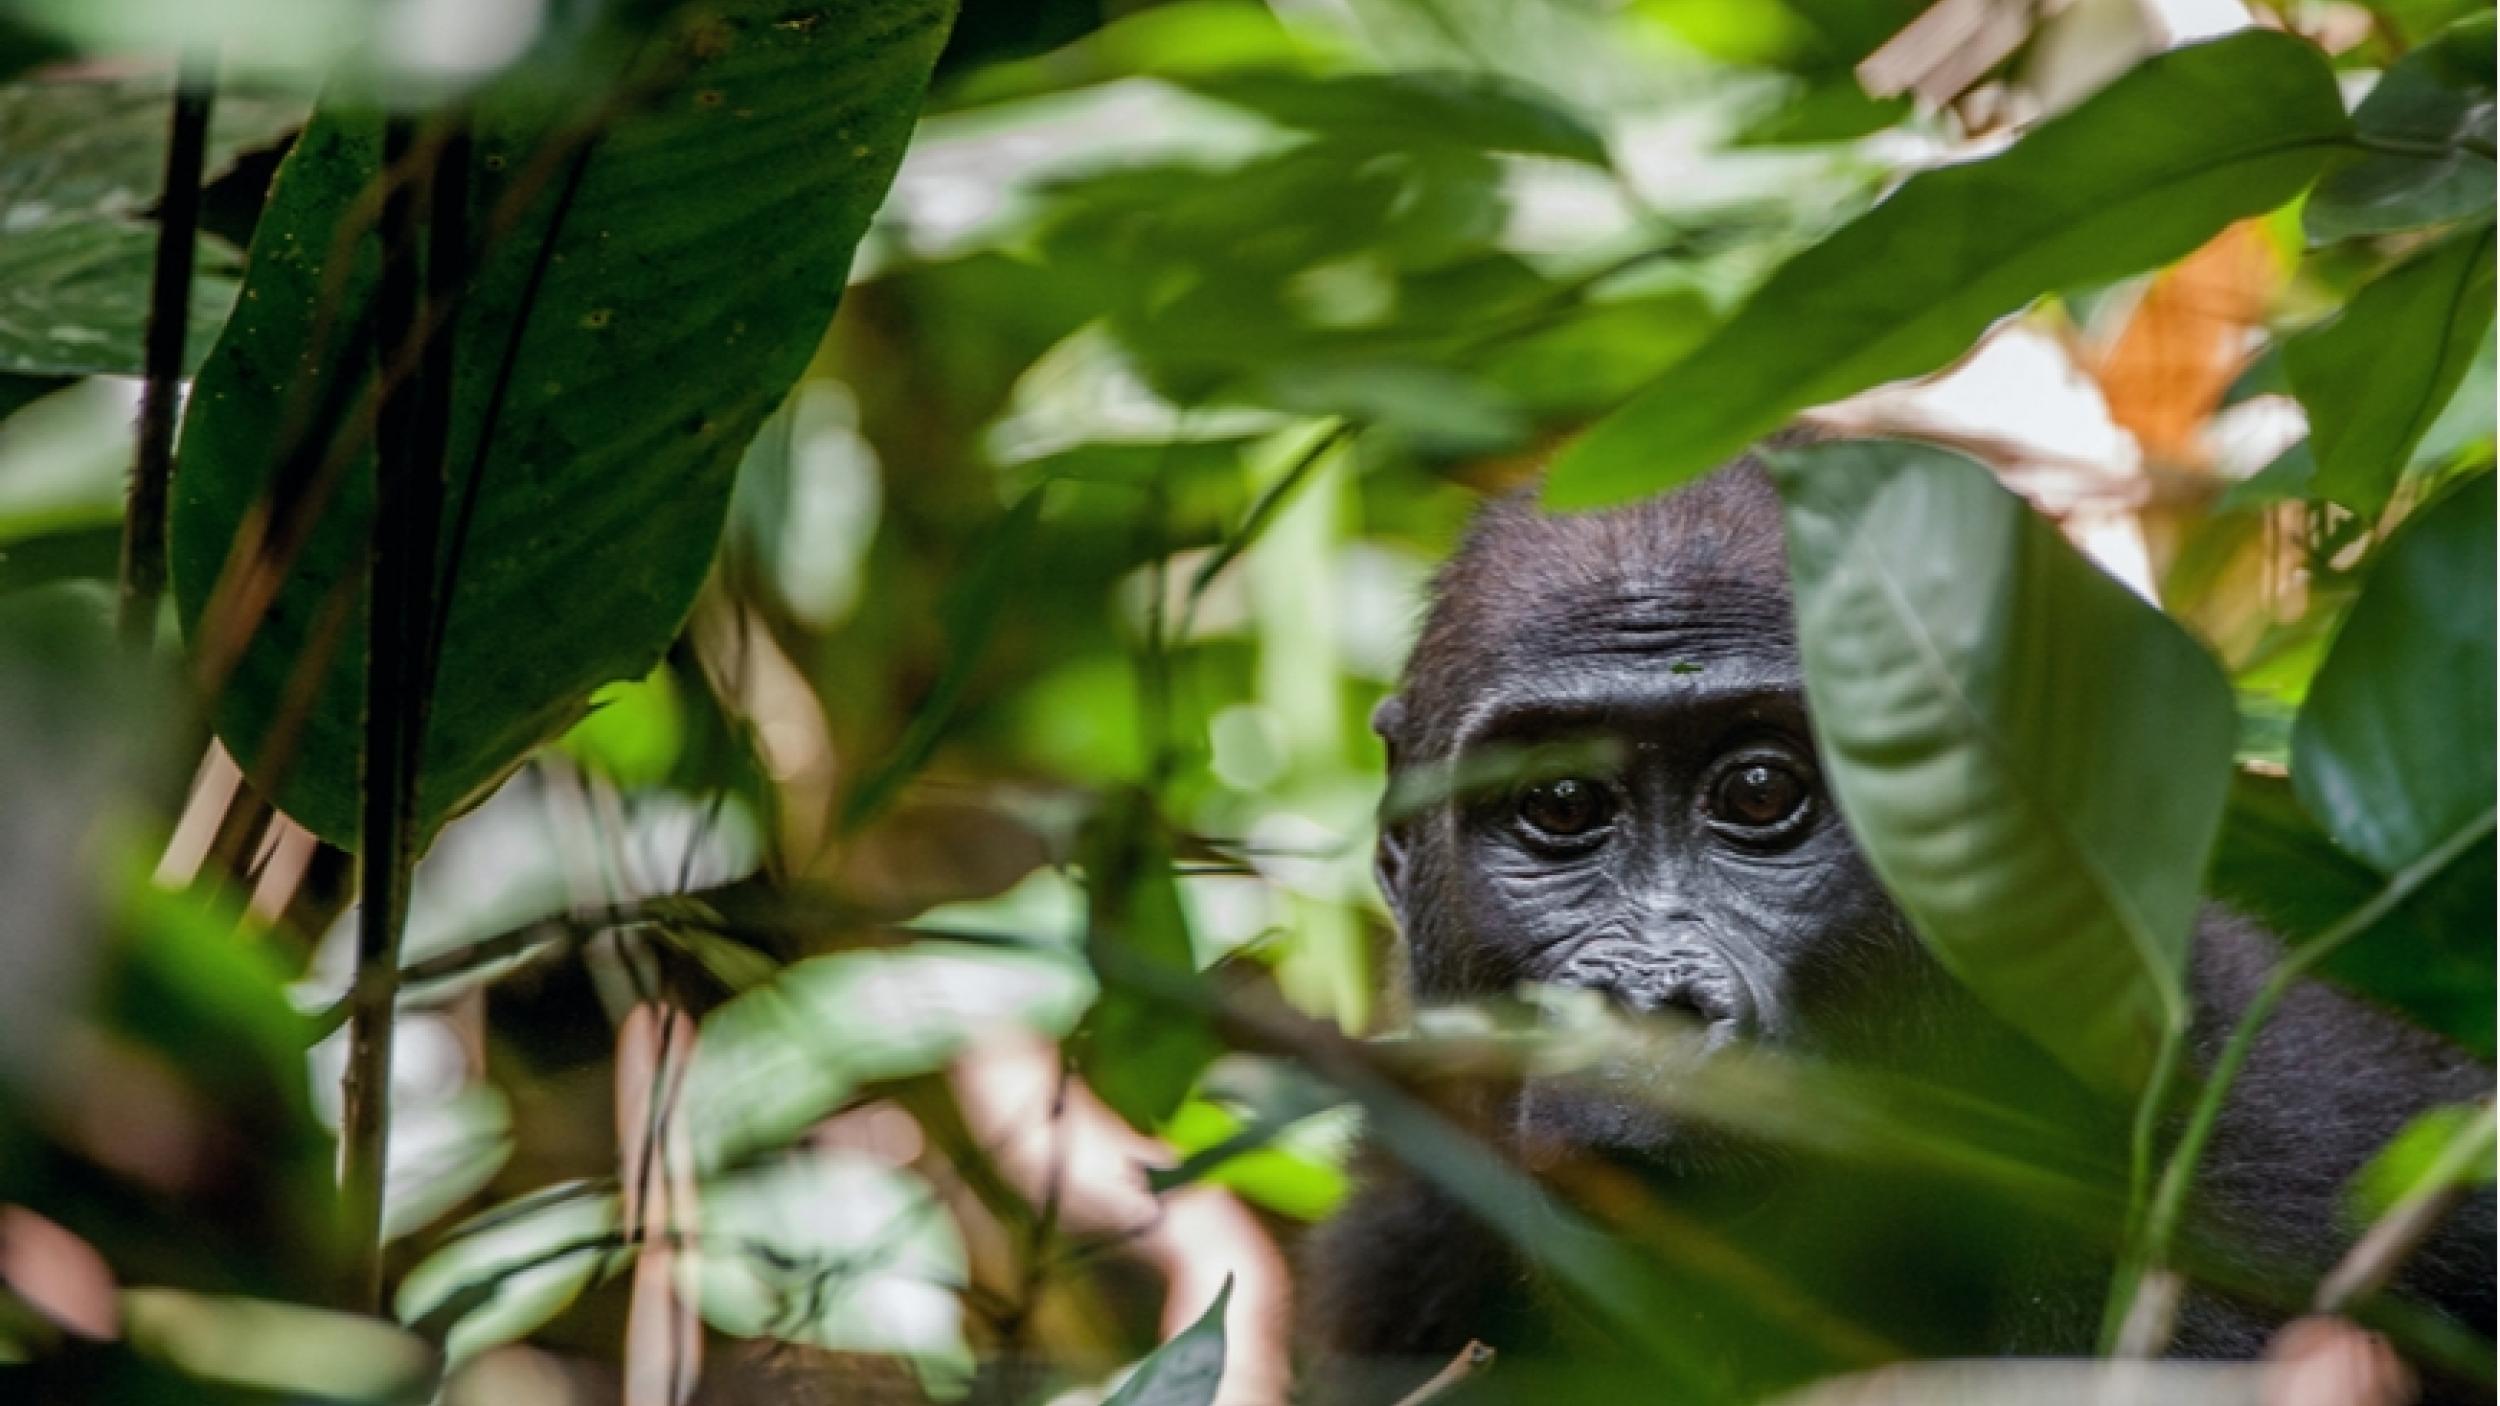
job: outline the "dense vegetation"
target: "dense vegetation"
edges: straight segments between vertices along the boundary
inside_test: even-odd
[[[1415,1025],[1378,1000],[1395,948],[1368,870],[1382,765],[1364,720],[1394,679],[1427,575],[1476,501],[1549,465],[1548,502],[1589,507],[1673,487],[1798,417],[1869,437],[1780,461],[1818,740],[1859,841],[1950,970],[2087,1080],[2137,1102],[2110,1347],[2158,1348],[2160,1301],[2202,1270],[2172,1237],[2222,1087],[2179,1078],[2186,943],[2200,898],[2241,904],[2290,940],[2281,980],[2319,972],[2490,1059],[2494,1045],[2493,12],[2468,0],[2267,1],[2252,26],[2180,43],[2149,6],[1922,7],[1911,0],[1390,0],[952,5],[951,0],[549,0],[532,5],[0,0],[0,1125],[0,1351],[69,1399],[676,1400],[759,1371],[786,1389],[1031,1402],[1101,1387],[1168,1338],[1115,1399],[1168,1406],[1273,1390],[1275,1324],[1207,1306],[1343,1198],[1357,1126],[1476,1206],[1592,1304],[1641,1305],[1681,1242],[1640,1208],[1539,1184],[1442,1116],[1461,1076],[1618,1037],[1551,1010]],[[2373,1294],[2436,1210],[2492,1175],[2490,1101],[2417,1123],[2349,1191],[2356,1262],[2256,1293],[2372,1323],[2414,1361],[2489,1383],[2492,1345]],[[2048,1185],[1937,1119],[1806,1064],[1742,1065],[1679,1094],[1687,1111],[2021,1196]],[[1884,1359],[1845,1323],[1791,1326],[1801,1378]],[[1666,1379],[1707,1399],[1703,1351],[1652,1317],[1632,1327]]]

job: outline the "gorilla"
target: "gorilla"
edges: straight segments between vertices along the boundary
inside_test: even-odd
[[[1373,719],[1388,751],[1392,788],[1488,756],[1604,756],[1384,811],[1375,871],[1404,936],[1409,994],[1417,1007],[1501,997],[1528,982],[1589,989],[1630,1012],[1661,1012],[1700,1032],[1705,1063],[1720,1046],[1781,1051],[1847,1070],[1877,1070],[2020,1113],[2053,1136],[2023,1155],[2064,1159],[2122,1188],[2129,1113],[2084,1088],[1968,996],[1925,949],[1870,870],[1820,777],[1806,710],[1777,495],[1751,456],[1677,493],[1599,514],[1547,515],[1525,494],[1487,505],[1436,582],[1426,622],[1399,688]],[[1665,1205],[1902,1355],[2091,1354],[2119,1237],[2115,1221],[2087,1230],[1997,1193],[1768,1145],[1661,1111],[1616,1073],[1522,1080],[1489,1096],[1476,1130],[1527,1166],[1582,1158],[1634,1176]],[[2356,1234],[2341,1210],[2349,1178],[2413,1116],[2431,1106],[2490,1098],[2493,1072],[2440,1040],[2336,990],[2313,982],[2279,1006],[2238,1082],[2201,1163],[2182,1260],[2241,1296],[2196,1287],[2181,1306],[2170,1351],[2181,1357],[2252,1358]],[[1414,1171],[1367,1152],[1363,1187],[1306,1248],[1302,1297],[1304,1381],[1312,1399],[1386,1404],[1479,1339],[1502,1361],[1446,1399],[1550,1400],[1516,1362],[1603,1363],[1608,1342],[1534,1264]],[[2490,1335],[2494,1316],[2493,1200],[2486,1189],[2451,1212],[2390,1287],[2438,1326]],[[1673,1301],[1718,1363],[1701,1399],[1752,1400],[1832,1368],[1750,1318],[1723,1284],[1696,1280]],[[2209,905],[2195,935],[2190,1069],[2208,1065],[2280,952],[2274,937],[2246,918]],[[1692,1400],[1697,1394],[1636,1375],[1576,1400]],[[2438,1399],[2489,1399],[2431,1374]]]

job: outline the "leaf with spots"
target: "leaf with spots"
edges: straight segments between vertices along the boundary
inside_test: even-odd
[[[735,0],[685,12],[654,33],[627,32],[626,17],[525,63],[474,100],[469,222],[475,253],[455,335],[439,674],[420,765],[419,829],[429,833],[577,717],[597,685],[647,675],[684,619],[713,556],[742,449],[807,364],[841,295],[853,252],[895,169],[953,10],[946,0],[856,0],[807,8]],[[281,168],[252,248],[242,303],[198,379],[180,453],[171,525],[173,582],[196,667],[218,689],[215,726],[258,785],[326,840],[354,842],[360,737],[364,552],[371,524],[373,221],[382,124],[374,112],[327,103]]]

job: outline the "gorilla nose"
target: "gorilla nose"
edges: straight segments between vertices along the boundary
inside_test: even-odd
[[[1708,1030],[1712,1045],[1747,1032],[1752,1024],[1752,1009],[1744,985],[1716,954],[1695,947],[1658,948],[1642,944],[1608,943],[1592,945],[1574,954],[1556,975],[1561,982],[1604,992],[1628,1010],[1643,1014],[1670,1013],[1699,1022]]]

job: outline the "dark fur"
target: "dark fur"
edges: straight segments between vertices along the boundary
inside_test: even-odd
[[[1619,912],[1624,881],[1567,886],[1476,834],[1460,801],[1387,825],[1379,848],[1379,877],[1405,934],[1412,993],[1419,1002],[1501,995],[1522,980],[1584,981],[1628,994],[1622,962],[1681,960],[1668,997],[1717,1013],[1709,982],[1750,993],[1753,1036],[1838,1061],[1873,1061],[1951,1085],[2059,1091],[2030,1103],[2104,1148],[2123,1147],[2125,1117],[2072,1085],[1947,981],[1875,881],[1836,816],[1791,854],[1757,861],[1704,861],[1660,904]],[[1778,500],[1763,472],[1746,462],[1671,496],[1596,515],[1548,517],[1522,495],[1488,505],[1436,582],[1433,605],[1399,692],[1376,716],[1396,774],[1442,762],[1518,696],[1637,696],[1686,674],[1737,694],[1795,684],[1799,672]],[[2258,1044],[2203,1162],[2194,1243],[2254,1277],[2316,1274],[2349,1244],[2340,1203],[2351,1175],[2413,1115],[2432,1105],[2490,1097],[2492,1071],[2434,1038],[2324,986],[2308,985],[2286,1000]],[[1317,1397],[1384,1402],[1474,1338],[1530,1353],[1568,1339],[1533,1269],[1414,1174],[1375,1156],[1365,1191],[1314,1243],[1305,1278],[1305,1335]],[[2105,1247],[2044,1250],[2035,1277],[1974,1291],[1972,1312],[1920,1349],[1962,1354],[2090,1352],[2108,1272]],[[1519,1137],[1577,1141],[1652,1170],[1669,1186],[1693,1179],[1694,1130],[1664,1127],[1603,1098],[1557,1090],[1514,1124]],[[2486,1336],[2493,1327],[2493,1201],[2485,1192],[2459,1209],[2404,1270],[2398,1289]],[[2215,908],[2200,923],[2191,982],[2197,1005],[2191,1060],[2206,1066],[2278,954],[2274,939],[2253,924]],[[2253,1356],[2280,1315],[2200,1295],[2183,1314],[2175,1350],[2191,1356]],[[1689,730],[1803,727],[1773,703],[1706,716]],[[1572,923],[1604,927],[1611,965],[1564,959]],[[1932,1188],[1903,1202],[1917,1216],[1939,1204]],[[1637,731],[1610,703],[1595,712],[1607,726]],[[1668,727],[1654,746],[1669,753],[1688,741]],[[1659,841],[1672,863],[1686,840]]]

